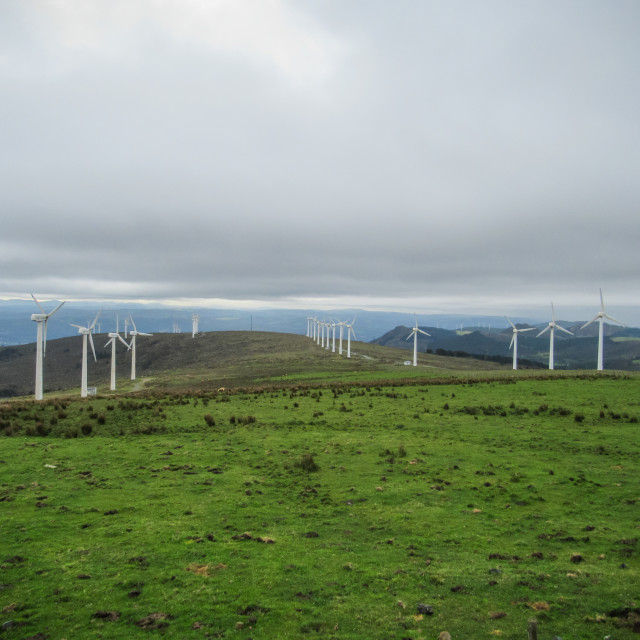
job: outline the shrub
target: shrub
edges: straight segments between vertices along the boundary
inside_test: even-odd
[[[583,422],[585,417],[584,415],[580,413],[576,413],[574,416],[574,420],[579,423]]]
[[[308,472],[314,472],[319,470],[319,467],[313,458],[313,454],[307,453],[301,456],[300,460],[295,463],[296,467]]]
[[[92,430],[93,427],[91,423],[85,423],[81,425],[81,430],[83,435],[87,436],[91,434]]]
[[[215,426],[215,421],[214,417],[210,414],[206,414],[204,417],[204,419],[207,425],[211,427],[211,426]]]

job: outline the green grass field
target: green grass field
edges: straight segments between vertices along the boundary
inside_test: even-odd
[[[402,368],[403,380],[380,380],[373,373],[348,374],[338,382],[317,374],[266,380],[260,388],[194,394],[157,392],[80,400],[53,398],[40,404],[16,401],[0,406],[0,432],[4,432],[0,464],[0,582],[0,638],[292,638],[434,639],[445,629],[454,638],[526,638],[528,619],[537,618],[540,639],[634,638],[640,628],[640,581],[638,557],[640,485],[639,380],[636,376],[558,375],[546,379],[523,372],[498,378],[412,379]]]

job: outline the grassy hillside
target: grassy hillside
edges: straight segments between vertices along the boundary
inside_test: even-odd
[[[0,464],[0,626],[3,638],[173,638],[282,639],[435,639],[445,628],[454,638],[526,638],[527,620],[537,618],[540,639],[634,638],[640,621],[640,564],[638,554],[640,447],[638,440],[639,377],[610,375],[556,376],[545,381],[521,374],[497,381],[466,377],[385,384],[370,381],[376,371],[345,372],[351,382],[302,383],[286,388],[284,379],[267,387],[195,394],[159,390],[85,400],[56,398],[39,403],[15,400],[0,406],[2,449]]]
[[[393,376],[431,375],[466,370],[471,367],[480,370],[492,370],[497,367],[490,363],[477,362],[472,364],[467,360],[421,354],[418,370],[401,365],[407,358],[406,351],[353,341],[352,346],[352,359],[346,359],[346,340],[344,356],[322,348],[310,339],[300,335],[260,332],[211,332],[198,335],[195,339],[189,334],[163,334],[137,338],[137,384],[130,382],[130,354],[122,344],[117,346],[117,385],[121,390],[131,390],[142,386],[159,388],[208,389],[257,383],[275,377],[322,379],[365,371]],[[80,336],[48,341],[45,363],[45,392],[80,388],[82,341]],[[0,348],[0,397],[33,394],[35,367],[35,344]],[[104,346],[108,339],[107,335],[95,335],[94,339],[98,361],[94,362],[90,354],[88,373],[89,386],[96,386],[101,393],[109,389],[111,354]]]

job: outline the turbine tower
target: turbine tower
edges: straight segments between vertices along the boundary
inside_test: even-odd
[[[339,328],[340,326],[339,339],[339,355],[342,355],[343,351],[342,345],[343,335],[344,326],[346,325],[346,321],[343,321],[338,323]]]
[[[126,346],[128,351],[132,346],[126,342],[118,332],[118,328],[119,324],[117,319],[117,325],[116,332],[109,333],[108,336],[110,339],[105,345],[105,349],[110,343],[112,347],[111,352],[111,373],[110,390],[116,390],[116,341],[119,340]]]
[[[350,358],[351,354],[351,336],[353,335],[354,341],[356,338],[355,333],[353,329],[353,325],[355,322],[356,317],[355,316],[351,323],[346,323],[348,339],[347,354],[347,358]]]
[[[589,321],[580,328],[583,329],[595,321],[599,321],[599,338],[598,347],[597,366],[597,370],[603,370],[603,327],[605,318],[622,326],[626,326],[625,324],[606,314],[603,299],[602,289],[600,289],[601,310]]]
[[[81,397],[85,398],[88,394],[87,385],[87,369],[88,351],[87,342],[90,342],[94,360],[97,361],[92,334],[94,328],[101,312],[98,312],[97,316],[91,324],[86,327],[80,325],[72,324],[70,325],[78,329],[78,334],[83,336],[82,345],[82,359],[81,382]]]
[[[428,333],[418,328],[417,314],[414,314],[415,321],[415,325],[406,340],[410,339],[413,335],[414,340],[413,359],[413,367],[417,366],[417,345],[418,333],[431,337]]]
[[[31,320],[37,323],[36,369],[35,380],[35,400],[43,400],[43,360],[46,354],[47,326],[49,318],[55,314],[65,302],[63,300],[53,311],[46,313],[43,308],[33,294],[30,294],[42,313],[31,314]]]
[[[130,333],[131,340],[130,347],[132,356],[131,363],[131,380],[136,380],[136,339],[138,335],[147,336],[151,336],[154,334],[139,332],[132,317],[130,317],[131,323],[134,329]]]
[[[555,318],[555,311],[552,303],[551,302],[552,316],[552,321],[548,323],[548,326],[539,333],[536,337],[540,337],[542,335],[547,331],[550,331],[550,338],[549,361],[549,369],[552,370],[554,369],[554,330],[557,328],[566,333],[570,335],[574,335],[573,333],[565,329],[556,323]]]
[[[336,349],[336,334],[335,336],[336,330],[336,322],[332,320],[331,324],[332,332],[332,353],[335,353]]]
[[[518,333],[522,332],[534,330],[534,327],[518,329],[516,327],[506,315],[505,317],[513,329],[513,333],[511,342],[509,346],[510,350],[513,345],[513,370],[517,370],[517,351]]]
[[[195,335],[199,333],[198,326],[200,316],[196,314],[195,313],[192,317],[192,338],[195,338]]]

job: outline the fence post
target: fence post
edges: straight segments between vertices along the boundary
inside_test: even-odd
[[[537,640],[538,637],[537,632],[537,620],[535,619],[530,619],[528,622],[528,640]]]

